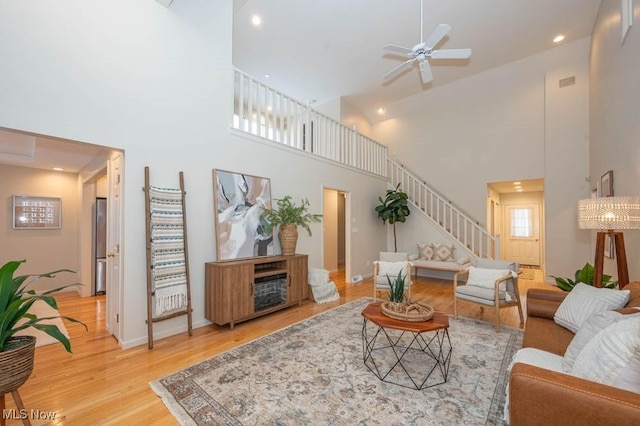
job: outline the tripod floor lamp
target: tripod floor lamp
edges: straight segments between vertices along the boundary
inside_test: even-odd
[[[604,262],[605,244],[609,235],[614,241],[614,250],[617,266],[619,289],[629,283],[629,278],[623,233],[615,230],[640,229],[640,197],[626,196],[605,197],[580,200],[578,206],[579,229],[593,229],[597,230],[593,286],[602,287],[603,268]]]

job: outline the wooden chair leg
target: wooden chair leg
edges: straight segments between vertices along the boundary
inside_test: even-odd
[[[2,414],[0,417],[0,426],[5,426],[6,422],[4,414],[5,412],[6,407],[5,400],[5,396],[4,394],[0,396],[0,414]]]
[[[496,304],[495,311],[495,326],[496,332],[500,332],[500,308],[498,304]]]
[[[19,414],[26,413],[27,413],[27,411],[24,406],[23,402],[19,394],[17,389],[16,389],[11,392],[17,408]],[[22,419],[23,425],[27,426],[31,426],[30,420],[28,415],[25,415]]]

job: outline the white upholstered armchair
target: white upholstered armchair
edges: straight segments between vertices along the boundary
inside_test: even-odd
[[[385,292],[389,291],[389,285],[387,275],[392,281],[397,277],[399,272],[405,279],[405,294],[408,300],[410,296],[412,280],[411,262],[408,261],[408,254],[403,252],[380,252],[380,260],[374,262],[374,273],[373,278],[374,296],[374,300],[378,298],[378,292],[384,291]]]
[[[514,262],[483,259],[479,259],[476,266],[471,267],[454,275],[454,318],[457,319],[458,313],[458,303],[460,299],[469,302],[480,304],[482,311],[484,306],[491,306],[495,308],[495,325],[496,331],[500,332],[500,309],[516,306],[520,317],[521,325],[524,321],[518,288],[519,264]],[[466,279],[466,283],[461,283],[461,279]]]

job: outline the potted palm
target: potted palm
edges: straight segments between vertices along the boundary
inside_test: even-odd
[[[400,190],[400,184],[399,182],[395,189],[388,189],[386,192],[385,198],[379,197],[379,205],[374,209],[385,225],[387,222],[393,226],[394,246],[395,253],[397,251],[396,222],[404,223],[410,214],[410,211],[408,205],[408,195],[404,192]]]
[[[309,203],[308,199],[302,199],[300,205],[296,205],[292,200],[291,196],[287,195],[281,199],[276,199],[276,208],[268,209],[264,208],[261,216],[267,223],[266,231],[270,233],[275,227],[279,227],[279,232],[278,234],[283,255],[294,255],[298,236],[297,227],[300,226],[304,228],[311,237],[311,230],[309,225],[314,222],[320,222],[321,215],[308,213]]]
[[[87,326],[81,322],[69,317],[53,317],[39,318],[28,311],[37,300],[42,300],[56,310],[58,305],[52,295],[65,288],[79,284],[73,284],[60,287],[39,294],[33,289],[28,289],[29,284],[39,278],[53,278],[58,272],[74,272],[64,269],[42,274],[14,276],[15,272],[25,260],[8,262],[0,268],[0,395],[13,391],[22,385],[32,372],[36,338],[32,336],[16,336],[17,332],[32,327],[44,332],[62,343],[67,351],[72,352],[69,340],[56,325],[42,323],[42,321],[57,318],[61,318]]]

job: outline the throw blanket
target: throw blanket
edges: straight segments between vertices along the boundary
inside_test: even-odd
[[[184,234],[184,222],[182,200],[183,195],[180,189],[149,187],[151,225],[151,251],[153,282],[155,297],[154,316],[157,317],[172,312],[187,309],[187,285]]]

